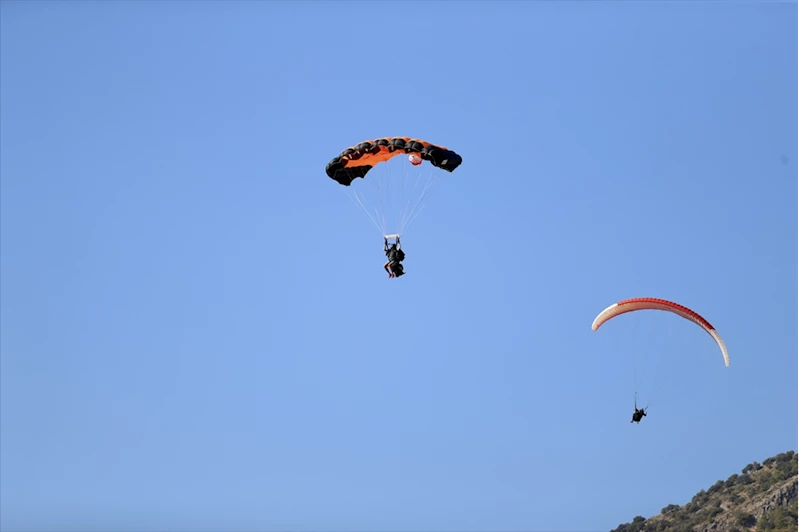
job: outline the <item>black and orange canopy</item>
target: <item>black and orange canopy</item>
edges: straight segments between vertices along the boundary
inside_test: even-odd
[[[327,164],[326,173],[332,179],[345,186],[350,186],[353,180],[358,177],[363,178],[376,165],[403,154],[416,154],[423,160],[428,161],[434,166],[450,172],[454,171],[462,162],[461,156],[454,152],[444,147],[432,144],[426,141],[405,137],[392,137],[365,141],[344,150]]]

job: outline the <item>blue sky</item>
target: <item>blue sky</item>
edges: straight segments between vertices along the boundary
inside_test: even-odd
[[[2,274],[0,314],[0,525],[4,530],[603,531],[678,503],[752,462],[797,447],[797,8],[795,3],[649,2],[317,2],[6,2],[0,7],[0,266]],[[463,155],[462,167],[439,178],[404,240],[406,276],[387,280],[380,236],[342,187],[325,176],[325,164],[343,149],[362,140],[397,135],[439,142]],[[729,369],[711,338],[693,324],[661,311],[627,314],[591,332],[594,316],[614,301],[639,295],[672,299],[697,310],[716,326],[730,349]],[[635,391],[651,412],[640,425],[629,424]]]

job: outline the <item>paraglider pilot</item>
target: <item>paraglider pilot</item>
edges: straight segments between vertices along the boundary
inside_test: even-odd
[[[646,406],[642,409],[637,409],[637,392],[636,394],[634,405],[634,411],[631,422],[639,423],[646,414]]]
[[[387,272],[389,278],[404,276],[404,269],[401,263],[405,258],[405,253],[402,251],[399,237],[397,237],[396,242],[389,246],[387,238],[384,238],[384,251],[388,259],[388,261],[384,264],[384,268]]]

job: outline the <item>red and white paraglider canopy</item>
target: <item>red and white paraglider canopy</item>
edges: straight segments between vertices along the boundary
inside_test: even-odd
[[[720,348],[724,358],[725,366],[729,367],[729,356],[725,344],[713,326],[699,314],[686,307],[667,300],[654,298],[632,298],[615,303],[602,311],[595,319],[592,324],[592,330],[596,331],[607,321],[622,314],[640,310],[659,310],[671,312],[695,323],[704,329],[716,342]]]

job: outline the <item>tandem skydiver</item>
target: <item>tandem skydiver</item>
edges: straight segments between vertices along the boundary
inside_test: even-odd
[[[402,251],[399,237],[397,237],[395,243],[393,243],[389,246],[387,238],[384,238],[384,251],[388,259],[388,261],[384,264],[384,268],[388,273],[389,278],[404,276],[404,268],[401,263],[405,258],[405,253]]]

